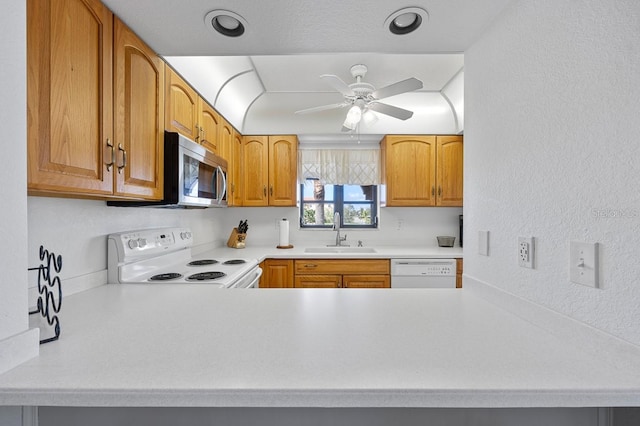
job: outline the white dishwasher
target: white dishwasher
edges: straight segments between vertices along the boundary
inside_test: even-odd
[[[391,259],[391,288],[456,288],[456,259]]]

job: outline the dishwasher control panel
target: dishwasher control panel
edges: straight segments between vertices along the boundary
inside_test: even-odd
[[[456,276],[456,259],[391,259],[391,276]]]

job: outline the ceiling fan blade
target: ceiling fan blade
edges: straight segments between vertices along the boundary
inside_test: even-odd
[[[384,87],[373,92],[372,96],[377,99],[381,99],[399,94],[416,90],[423,88],[423,83],[419,80],[415,78],[409,78]]]
[[[324,74],[320,76],[328,84],[337,91],[346,96],[355,96],[355,94],[351,88],[341,79],[335,75]]]
[[[396,107],[388,104],[377,102],[371,102],[367,107],[372,110],[383,114],[388,115],[401,120],[406,120],[412,117],[413,112],[408,110]]]
[[[295,114],[305,114],[323,111],[326,110],[337,108],[341,108],[351,104],[345,102],[341,102],[343,103],[339,103],[309,108],[301,110],[295,111]]]

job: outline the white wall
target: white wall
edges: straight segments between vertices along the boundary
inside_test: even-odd
[[[3,61],[0,70],[0,91],[2,98],[0,105],[0,123],[5,135],[1,143],[3,163],[0,169],[0,180],[2,184],[0,191],[5,208],[0,211],[0,237],[4,244],[0,245],[0,256],[2,268],[0,279],[0,373],[38,354],[37,331],[28,332],[27,282],[27,247],[26,158],[26,3],[22,0],[3,1],[3,10],[0,16],[0,26],[4,32],[0,40],[0,55]]]
[[[465,54],[465,273],[470,282],[476,280],[499,288],[591,325],[640,346],[640,242],[640,122],[640,7],[637,0],[542,0],[534,2],[521,0],[513,3],[498,20]],[[568,252],[570,239],[601,243],[601,288],[595,289],[571,283],[568,276]],[[517,267],[517,236],[537,237],[537,264],[534,270]],[[490,230],[490,257],[480,256],[476,251],[478,230]]]
[[[250,225],[247,244],[273,246],[278,245],[278,228],[275,223],[285,216],[291,222],[291,243],[295,245],[304,244],[331,244],[335,239],[335,232],[328,230],[298,230],[298,208],[269,208],[183,209],[135,208],[107,207],[104,201],[42,197],[28,197],[28,222],[29,226],[28,255],[30,265],[39,265],[38,253],[40,244],[63,258],[63,267],[60,276],[63,286],[63,294],[75,289],[76,281],[79,285],[94,283],[98,285],[106,283],[106,238],[109,233],[156,227],[175,226],[190,226],[194,232],[194,244],[197,249],[225,245],[233,226],[237,226],[240,219],[247,219]],[[462,213],[462,208],[381,208],[379,230],[342,231],[348,238],[348,243],[355,245],[359,239],[366,245],[436,245],[436,235],[453,235],[458,237],[458,215]],[[36,287],[36,282],[31,280],[28,287]],[[32,306],[36,295],[32,289]],[[74,285],[73,289],[66,286],[70,283]]]

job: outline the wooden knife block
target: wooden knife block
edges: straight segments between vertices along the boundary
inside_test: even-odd
[[[237,228],[233,228],[233,229],[229,238],[227,242],[227,246],[233,248],[239,249],[241,248],[245,248],[245,245],[246,233],[239,233]]]

